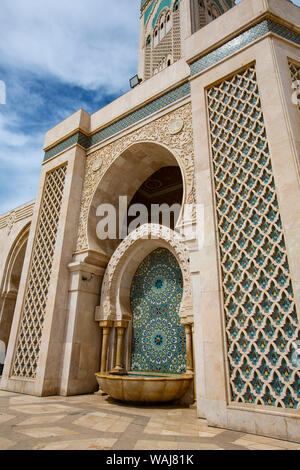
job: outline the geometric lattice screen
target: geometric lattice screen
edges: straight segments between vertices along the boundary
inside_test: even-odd
[[[35,379],[39,355],[44,320],[47,302],[49,283],[51,274],[62,201],[67,165],[64,165],[48,173],[46,178],[42,203],[41,207],[37,233],[34,245],[29,275],[21,317],[21,321],[13,364],[12,375],[13,376]]]
[[[210,133],[213,161],[220,255],[226,325],[227,349],[230,373],[230,382],[233,401],[261,405],[269,405],[286,408],[297,408],[299,401],[299,368],[293,359],[294,343],[299,338],[299,328],[282,226],[257,81],[255,67],[253,66],[211,88],[207,91],[210,126]]]
[[[300,65],[296,65],[295,63],[289,61],[289,66],[291,74],[292,80],[293,83],[297,81],[300,83]],[[300,102],[298,105],[300,111]]]

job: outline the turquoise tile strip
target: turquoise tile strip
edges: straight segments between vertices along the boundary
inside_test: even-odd
[[[275,23],[270,20],[265,20],[231,40],[215,50],[202,57],[193,63],[190,68],[192,76],[203,71],[212,66],[248,45],[270,32],[274,33],[299,45],[300,45],[300,35],[279,24]]]
[[[45,152],[44,161],[46,161],[70,147],[78,143],[79,144],[85,148],[88,148],[89,139],[90,138],[79,132],[77,132],[77,133],[73,135],[59,144],[49,150]]]
[[[158,17],[160,13],[165,7],[170,8],[171,6],[171,0],[162,0],[159,6],[152,22],[152,27],[154,28]]]
[[[178,88],[174,89],[130,114],[89,137],[79,132],[75,134],[59,144],[45,152],[44,162],[63,151],[77,143],[87,149],[96,144],[108,138],[147,117],[186,96],[190,94],[190,83],[186,82]]]
[[[153,101],[122,119],[102,130],[95,134],[91,136],[90,145],[91,146],[113,135],[118,132],[123,130],[158,111],[189,94],[190,94],[190,86],[189,82],[187,82],[179,87],[173,90],[159,98]]]

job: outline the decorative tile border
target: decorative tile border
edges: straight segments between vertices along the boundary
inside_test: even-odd
[[[132,125],[160,110],[182,98],[190,94],[190,83],[187,82],[182,85],[151,102],[121,119],[89,137],[79,132],[78,132],[54,147],[45,152],[44,162],[46,161],[75,144],[79,144],[83,147],[87,149],[100,142],[127,128]]]
[[[144,6],[147,4],[148,0],[141,0],[141,10],[143,10]]]
[[[191,64],[190,68],[191,72],[191,77],[214,65],[224,59],[260,38],[266,34],[271,32],[278,35],[299,45],[300,45],[300,34],[297,33],[290,30],[284,26],[277,24],[270,20],[265,20],[258,24],[226,43],[217,49],[207,54]]]
[[[54,147],[49,150],[45,152],[44,161],[46,161],[58,154],[69,148],[75,144],[79,143],[82,147],[87,148],[89,147],[89,137],[88,137],[80,132],[77,132],[77,133],[73,135]]]
[[[166,7],[170,9],[171,7],[172,0],[162,0],[157,10],[152,22],[152,27],[154,30],[156,23],[156,22],[159,16],[161,11]]]

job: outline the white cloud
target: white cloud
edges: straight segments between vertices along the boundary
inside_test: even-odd
[[[127,86],[131,74],[135,72],[137,65],[139,30],[139,12],[140,0],[25,0],[1,0],[0,19],[1,24],[0,39],[0,50],[1,62],[12,65],[53,75],[68,83],[76,84],[91,89],[101,87],[109,89],[112,93]]]
[[[0,214],[34,198],[39,180],[40,167],[43,156],[42,146],[46,130],[82,106],[88,100],[95,105],[128,90],[129,86],[129,79],[137,70],[139,34],[139,14],[140,0],[1,0],[0,11],[0,61],[1,79],[6,81],[7,97],[7,104],[0,106]],[[81,89],[93,90],[93,96],[89,95],[75,96],[73,85],[78,86],[79,94]]]
[[[10,131],[7,127],[6,121],[4,117],[0,113],[0,137],[1,147],[10,146],[16,147],[20,147],[26,145],[28,142],[29,137],[25,135],[22,133],[18,133]],[[9,120],[11,124],[13,118],[11,116]],[[0,160],[1,158],[1,151],[0,153]]]

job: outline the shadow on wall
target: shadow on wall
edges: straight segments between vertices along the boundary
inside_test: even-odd
[[[5,344],[4,342],[0,340],[0,377],[2,374],[3,368],[4,366],[6,350]]]

